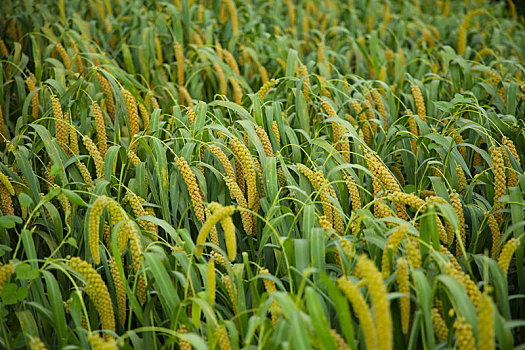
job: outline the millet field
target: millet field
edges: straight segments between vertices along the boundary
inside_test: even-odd
[[[525,349],[525,5],[516,0],[118,0],[0,0],[0,349],[147,349],[291,349],[404,349]]]

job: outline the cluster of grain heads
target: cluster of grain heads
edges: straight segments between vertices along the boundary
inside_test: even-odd
[[[115,316],[111,299],[108,289],[102,278],[90,264],[77,257],[73,257],[67,261],[67,267],[81,275],[85,281],[84,289],[92,301],[100,317],[102,329],[115,332]],[[108,332],[104,333],[104,338],[107,340],[114,338]]]
[[[382,2],[320,0],[303,2],[215,1],[213,5],[191,1],[153,4],[138,0],[131,6],[122,1],[98,0],[86,5],[42,2],[32,7],[8,0],[0,3],[0,67],[0,212],[0,305],[0,344],[12,350],[20,347],[21,338],[32,348],[154,348],[164,346],[226,349],[296,347],[352,349],[437,348],[485,349],[523,347],[520,329],[523,252],[522,167],[525,139],[520,120],[525,110],[525,75],[521,69],[525,32],[512,0],[494,6],[486,1],[438,1],[434,10],[417,0],[404,7]],[[77,279],[65,277],[56,262],[65,256]],[[74,289],[61,313],[62,294]]]

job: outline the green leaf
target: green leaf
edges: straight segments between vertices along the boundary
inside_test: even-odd
[[[27,292],[28,292],[27,288],[23,287],[19,287],[13,283],[9,283],[3,286],[1,298],[4,305],[12,305],[22,301],[27,297]]]
[[[25,193],[24,194],[23,192],[18,195],[19,202],[22,207],[28,208],[34,203],[31,197]]]
[[[7,229],[14,228],[17,223],[20,224],[23,222],[21,218],[17,216],[9,215],[4,216],[0,217],[0,227],[7,228]]]
[[[32,269],[30,265],[28,264],[21,264],[17,266],[16,271],[17,279],[22,280],[31,280],[37,278],[39,275],[39,271],[37,270]]]

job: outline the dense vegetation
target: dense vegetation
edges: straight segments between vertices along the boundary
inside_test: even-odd
[[[525,349],[524,197],[525,111],[525,21],[512,2],[403,0],[201,1],[96,0],[86,1],[5,0],[0,2],[0,200],[0,348],[187,349],[309,349],[476,349]]]

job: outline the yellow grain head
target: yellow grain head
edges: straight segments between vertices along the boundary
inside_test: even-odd
[[[237,62],[234,57],[230,52],[225,49],[222,49],[222,53],[226,62],[230,67],[232,70],[236,75],[240,75],[240,71]]]
[[[352,176],[344,171],[343,172],[343,177],[345,181],[347,188],[349,192],[352,203],[352,209],[360,209],[361,207],[361,203],[359,191],[355,181]]]
[[[99,334],[95,334],[93,333],[89,335],[88,334],[87,339],[93,350],[117,350],[118,348],[117,344],[116,344],[115,340],[111,339],[108,339],[104,340]]]
[[[396,273],[397,277],[398,289],[399,292],[406,295],[400,297],[400,304],[401,316],[402,330],[404,334],[407,334],[409,329],[410,313],[410,294],[408,261],[402,257],[397,260],[397,269]]]
[[[417,113],[423,121],[426,121],[426,109],[425,104],[422,93],[418,85],[412,85],[411,88],[415,103],[417,111]]]
[[[256,181],[256,177],[254,165],[253,160],[247,148],[237,139],[233,139],[230,143],[231,148],[238,158],[242,165],[245,176],[247,186],[248,198],[248,204],[250,209],[254,209],[258,204],[258,197]]]
[[[107,196],[99,196],[95,201],[92,206],[90,212],[88,229],[89,231],[89,242],[91,253],[93,260],[96,265],[100,264],[100,255],[98,247],[99,239],[99,231],[100,217],[103,211],[107,204]]]
[[[397,247],[402,241],[408,232],[408,225],[404,224],[397,227],[394,231],[388,238],[385,245],[385,249],[383,250],[382,263],[383,269],[382,276],[385,280],[390,274],[390,265],[389,252],[392,251],[392,258],[394,259]]]
[[[128,116],[128,121],[130,137],[130,143],[131,145],[131,140],[135,135],[139,133],[140,129],[139,128],[139,117],[137,109],[137,103],[133,95],[126,89],[122,89],[121,92],[124,97],[125,104]]]
[[[418,238],[410,235],[406,241],[405,240],[407,255],[409,259],[410,263],[412,269],[420,268],[422,263],[422,260],[419,247],[419,242]]]
[[[350,302],[355,313],[359,319],[361,331],[363,332],[366,346],[367,349],[378,349],[377,345],[378,339],[376,330],[376,326],[373,321],[369,306],[368,305],[356,285],[351,281],[345,277],[341,277],[336,281],[339,288],[345,295]]]
[[[235,226],[231,217],[232,216],[228,216],[223,218],[220,222],[223,229],[224,230],[226,246],[228,254],[228,258],[232,261],[235,259],[237,246],[235,228]]]
[[[221,350],[231,350],[231,345],[226,327],[223,325],[221,325],[217,327],[215,337],[216,337],[218,341],[219,347]],[[231,1],[233,0],[228,0]]]
[[[69,129],[68,125],[70,120],[65,120],[60,103],[58,99],[55,95],[51,96],[54,118],[55,122],[56,138],[60,145],[66,153],[68,153],[69,137]]]
[[[330,332],[331,336],[332,336],[336,344],[337,350],[350,350],[350,348],[343,337],[334,329],[331,329]]]
[[[501,234],[498,223],[494,216],[495,215],[490,214],[490,212],[485,212],[485,216],[487,217],[487,223],[490,229],[492,237],[492,254],[491,252],[492,259],[497,259],[499,255],[500,248],[499,246],[501,239]]]
[[[225,183],[229,189],[231,197],[237,201],[238,207],[245,209],[240,212],[243,225],[245,232],[250,235],[255,234],[255,227],[254,225],[256,217],[248,211],[248,204],[241,190],[236,182],[234,178],[227,176],[225,179]]]
[[[434,328],[434,329],[439,340],[441,342],[445,341],[448,337],[448,328],[445,321],[442,316],[438,308],[434,307],[431,311],[431,316]]]
[[[233,36],[237,36],[238,34],[238,21],[237,10],[235,4],[233,0],[226,0],[226,6],[227,6],[230,17],[232,28],[232,32]]]
[[[199,232],[196,243],[197,249],[196,256],[200,257],[203,251],[203,247],[202,244],[205,243],[207,237],[210,232],[215,226],[218,222],[227,217],[231,216],[235,210],[235,206],[230,206],[224,207],[217,203],[213,202],[209,204],[209,208],[212,214],[208,216],[206,220],[202,226]]]
[[[36,91],[32,98],[32,116],[34,120],[38,119],[39,107],[39,95]],[[27,79],[26,82],[30,92],[34,92],[36,89],[36,84],[37,82],[35,77],[33,73],[31,73]]]
[[[381,335],[378,339],[378,349],[391,349],[393,337],[392,330],[392,322],[389,304],[387,297],[387,290],[380,273],[374,263],[370,259],[363,255],[358,258],[357,264],[357,268],[359,272],[363,277],[368,285],[368,289],[374,310],[374,319],[378,336]]]
[[[1,294],[4,285],[9,281],[11,277],[14,273],[15,272],[14,265],[11,261],[9,264],[3,265],[0,266],[0,292]]]
[[[95,121],[97,133],[98,145],[99,151],[103,159],[107,150],[107,142],[106,127],[103,113],[97,102],[93,100],[92,105],[92,109]]]
[[[96,75],[98,81],[105,96],[106,106],[108,113],[110,117],[113,122],[115,121],[115,106],[112,88],[109,82],[101,73],[97,72]]]
[[[451,203],[455,211],[458,218],[459,224],[460,233],[461,241],[463,242],[463,246],[466,247],[466,239],[465,222],[461,200],[455,189],[450,195]],[[459,258],[463,255],[461,245],[457,241],[456,248],[456,257]]]
[[[261,101],[264,100],[265,97],[268,91],[277,85],[278,81],[276,79],[272,79],[264,83],[257,93]]]
[[[0,39],[0,55],[3,57],[8,57],[9,55],[9,51],[4,41],[5,40]]]
[[[74,271],[80,274],[85,280],[84,289],[92,301],[100,317],[102,325],[102,329],[109,330],[115,332],[115,316],[111,299],[107,286],[101,277],[91,265],[77,257],[74,257],[67,261],[67,266]],[[107,340],[113,339],[111,335],[105,333],[103,337]]]
[[[207,287],[208,303],[213,307],[215,303],[216,293],[216,279],[215,264],[215,260],[213,257],[209,260],[207,268]]]
[[[460,317],[454,322],[454,326],[457,342],[458,349],[463,350],[472,350],[476,349],[474,336],[472,330],[472,326],[466,322],[464,318]]]
[[[505,169],[503,157],[501,148],[492,146],[490,150],[493,165],[494,177],[494,201],[493,211],[501,209],[503,205],[502,203],[498,203],[498,201],[501,197],[505,195],[506,189],[506,182]],[[501,222],[503,214],[501,213],[496,213],[495,216],[499,223]]]
[[[175,57],[177,64],[177,73],[178,85],[183,86],[184,86],[185,82],[184,69],[184,58],[182,46],[177,42],[174,45]]]
[[[97,178],[102,178],[104,174],[104,165],[102,156],[94,142],[86,135],[84,135],[83,140],[83,142],[93,160],[95,164],[97,174]]]
[[[257,126],[256,125],[255,130],[263,146],[263,148],[267,157],[274,157],[274,154],[270,140],[267,133],[266,132],[263,127]]]
[[[114,286],[116,294],[118,311],[118,319],[121,324],[124,325],[126,320],[126,290],[122,279],[118,269],[117,263],[112,259],[108,260],[110,271]]]
[[[242,89],[240,85],[234,76],[230,76],[229,79],[230,84],[232,85],[233,93],[233,98],[234,102],[238,104],[242,104],[242,100],[243,94]]]
[[[39,337],[32,337],[30,341],[29,342],[29,346],[30,350],[46,350],[45,344],[42,341]]]
[[[203,203],[205,198],[201,195],[201,191],[194,174],[191,170],[186,160],[182,157],[176,158],[176,162],[187,186],[194,208],[196,217],[200,222],[204,222],[205,218],[204,207]]]
[[[496,349],[494,338],[495,332],[494,318],[493,316],[494,310],[494,306],[492,300],[488,294],[484,294],[481,299],[480,306],[478,310],[479,328],[479,333],[478,350],[492,350]]]
[[[280,146],[280,135],[278,125],[276,121],[274,120],[272,123],[272,132],[273,132],[279,146]]]
[[[498,259],[498,264],[503,271],[506,276],[508,269],[508,268],[513,255],[515,251],[519,245],[519,240],[516,238],[512,238],[514,239],[511,239],[504,245],[500,255]]]
[[[132,255],[133,265],[135,273],[135,278],[138,278],[137,285],[137,294],[140,304],[144,304],[146,297],[146,287],[143,273],[141,273],[140,268],[142,260],[142,253],[143,251],[140,234],[136,226],[132,220],[128,220],[121,225],[123,226],[127,232],[130,244],[130,248]]]
[[[71,62],[68,54],[65,48],[59,43],[57,45],[56,43],[56,48],[60,55],[63,61],[65,67],[72,75],[73,73]]]

